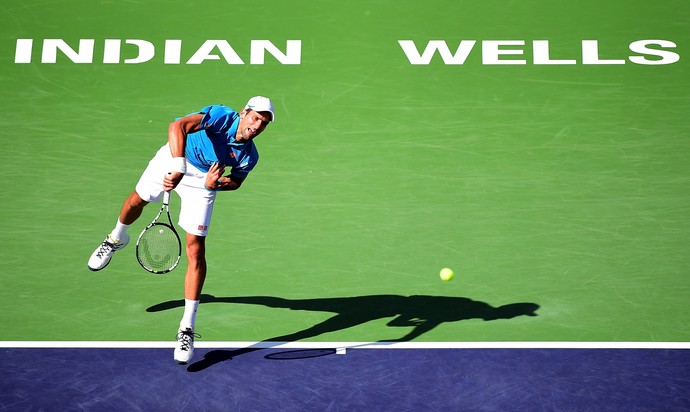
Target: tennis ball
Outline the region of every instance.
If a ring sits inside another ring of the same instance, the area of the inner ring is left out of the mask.
[[[454,278],[454,273],[452,269],[448,268],[445,268],[441,269],[439,274],[440,278],[444,281],[450,281]]]
[[[160,234],[163,234],[164,232],[163,228],[162,230],[161,228],[159,231]]]

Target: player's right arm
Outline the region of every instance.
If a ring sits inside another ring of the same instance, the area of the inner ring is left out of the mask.
[[[169,145],[173,159],[173,167],[172,174],[166,177],[164,183],[164,187],[166,191],[172,190],[177,185],[184,175],[185,169],[184,159],[187,135],[201,130],[201,121],[204,115],[203,113],[195,113],[176,120],[169,124],[168,139]]]

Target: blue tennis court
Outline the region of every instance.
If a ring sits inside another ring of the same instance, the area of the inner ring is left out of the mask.
[[[0,406],[5,410],[294,410],[456,410],[479,411],[515,410],[603,411],[682,411],[690,408],[690,396],[686,390],[690,383],[689,350],[525,349],[351,349],[339,355],[334,349],[199,349],[199,364],[205,359],[215,359],[214,364],[199,371],[194,364],[184,367],[170,362],[170,349],[2,349],[2,357],[7,371],[3,374]]]

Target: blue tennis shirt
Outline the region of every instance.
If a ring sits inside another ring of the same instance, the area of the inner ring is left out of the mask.
[[[231,175],[244,178],[257,165],[259,157],[257,149],[253,142],[239,143],[234,140],[240,120],[240,114],[227,106],[221,105],[209,105],[196,112],[204,115],[201,121],[201,131],[188,134],[186,143],[185,156],[190,163],[202,171],[207,172],[213,163],[217,162],[231,168]]]

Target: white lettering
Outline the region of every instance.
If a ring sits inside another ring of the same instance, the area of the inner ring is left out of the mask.
[[[582,56],[583,58],[582,63],[588,65],[618,65],[625,64],[625,60],[600,60],[599,57],[598,40],[582,40]]]
[[[679,61],[680,57],[677,53],[665,50],[651,49],[646,46],[652,45],[658,45],[665,48],[675,48],[676,44],[670,41],[662,40],[642,40],[631,43],[629,48],[633,52],[645,55],[659,56],[662,59],[648,59],[643,56],[630,56],[629,59],[633,63],[645,65],[657,65],[672,64]]]
[[[182,40],[165,40],[164,64],[180,64],[181,57]]]
[[[93,63],[94,39],[80,39],[78,51],[73,50],[63,39],[45,39],[43,43],[42,58],[42,63],[56,63],[57,59],[57,50],[59,50],[74,63]]]
[[[455,54],[451,53],[449,48],[445,41],[441,40],[433,40],[428,42],[423,54],[420,54],[413,40],[399,40],[399,43],[407,57],[409,62],[414,65],[429,65],[436,51],[438,51],[443,61],[447,65],[463,65],[476,42],[473,40],[463,40],[461,41]]]
[[[147,41],[141,40],[133,40],[127,39],[125,43],[137,46],[137,53],[136,57],[124,60],[124,64],[137,64],[149,61],[155,56],[155,48],[153,44]],[[106,39],[104,42],[104,52],[103,63],[108,64],[116,64],[120,63],[121,53],[121,40],[117,39]]]
[[[640,40],[629,43],[630,55],[623,59],[608,59],[600,57],[600,40],[581,40],[582,65],[622,65],[628,62],[641,65],[667,65],[677,63],[681,57],[677,52],[670,50],[676,48],[676,43],[666,40]],[[397,41],[411,65],[430,65],[437,53],[445,65],[464,65],[478,40],[461,40],[454,53],[445,40],[431,40],[420,50],[412,39]],[[142,39],[104,39],[103,44],[103,64],[140,64],[152,61],[156,56],[156,44]],[[527,40],[482,40],[481,47],[481,60],[482,65],[527,65],[525,57]],[[73,63],[84,64],[93,64],[95,39],[79,39],[78,47],[74,48],[63,39],[42,39],[41,63],[52,64],[57,62],[59,53]],[[253,65],[265,65],[267,53],[282,65],[301,65],[301,40],[287,40],[282,50],[269,40],[250,40],[249,62]],[[198,65],[210,60],[222,60],[231,65],[246,64],[227,40],[206,40],[184,64]],[[579,63],[574,59],[552,59],[550,40],[535,40],[531,42],[532,52],[532,63],[536,65],[574,65]],[[163,63],[167,65],[181,64],[183,41],[178,39],[164,40],[163,53]],[[34,49],[34,39],[17,39],[14,60],[16,64],[32,64]],[[123,54],[122,41],[127,45],[136,47],[125,50],[130,52]]]
[[[286,46],[286,52],[283,54],[277,47],[267,40],[252,40],[251,45],[250,64],[264,64],[266,50],[282,64],[299,64],[301,60],[301,40],[288,40]]]
[[[15,53],[15,63],[23,64],[30,63],[32,58],[33,39],[17,39]]]
[[[200,64],[206,60],[220,60],[221,56],[210,53],[217,47],[222,56],[228,64],[245,64],[226,40],[207,40],[187,62],[187,64]]]
[[[455,54],[451,53],[450,49],[444,40],[433,40],[429,41],[421,54],[413,40],[399,40],[398,42],[409,62],[414,65],[430,65],[437,51],[446,65],[461,65],[465,63],[476,42],[475,40],[462,40]],[[676,63],[680,60],[680,54],[666,49],[677,47],[675,43],[667,40],[640,40],[633,42],[629,45],[631,51],[640,55],[627,57],[631,63],[645,65],[664,65]],[[515,58],[511,59],[502,57],[508,55],[519,56],[525,54],[523,48],[517,48],[513,46],[526,46],[526,40],[485,40],[481,42],[482,64],[487,65],[522,65],[527,64],[527,60]],[[581,40],[582,60],[581,65],[622,65],[626,63],[626,59],[604,59],[600,57],[599,40]],[[578,65],[578,59],[551,59],[550,42],[546,40],[533,40],[532,45],[533,58],[532,63],[536,65]]]
[[[153,44],[145,40],[131,39],[126,39],[125,43],[137,46],[138,50],[137,56],[133,58],[127,59],[123,62],[126,64],[138,64],[150,61],[154,57],[155,53],[155,48]]]
[[[521,40],[512,41],[506,40],[493,41],[489,40],[482,42],[482,62],[486,65],[522,65],[526,64],[526,60],[501,60],[500,55],[522,55],[525,51],[514,49],[502,49],[501,46],[524,46],[525,42]]]
[[[576,60],[551,60],[550,55],[550,46],[548,40],[534,40],[533,43],[533,61],[535,65],[573,65],[577,63]]]
[[[103,63],[108,64],[115,64],[120,63],[120,58],[121,40],[117,39],[106,39],[104,42],[104,52]]]
[[[149,62],[156,57],[156,46],[150,41],[139,39],[124,39],[124,44],[136,47],[128,49],[123,53],[122,39],[103,39],[103,64],[140,64]],[[41,63],[53,64],[57,62],[58,56],[58,51],[74,63],[93,63],[95,39],[80,39],[78,49],[74,49],[62,39],[43,39],[41,54]],[[266,52],[274,57],[279,63],[297,65],[301,64],[301,40],[287,40],[284,52],[268,40],[252,40],[250,44],[250,64],[265,64]],[[209,60],[223,60],[228,64],[243,64],[245,63],[226,40],[206,40],[193,54],[186,63],[197,65]],[[163,64],[180,64],[182,53],[182,40],[176,39],[165,40],[163,50]],[[27,64],[32,62],[34,39],[16,39],[15,64]],[[122,56],[131,56],[126,59]]]

